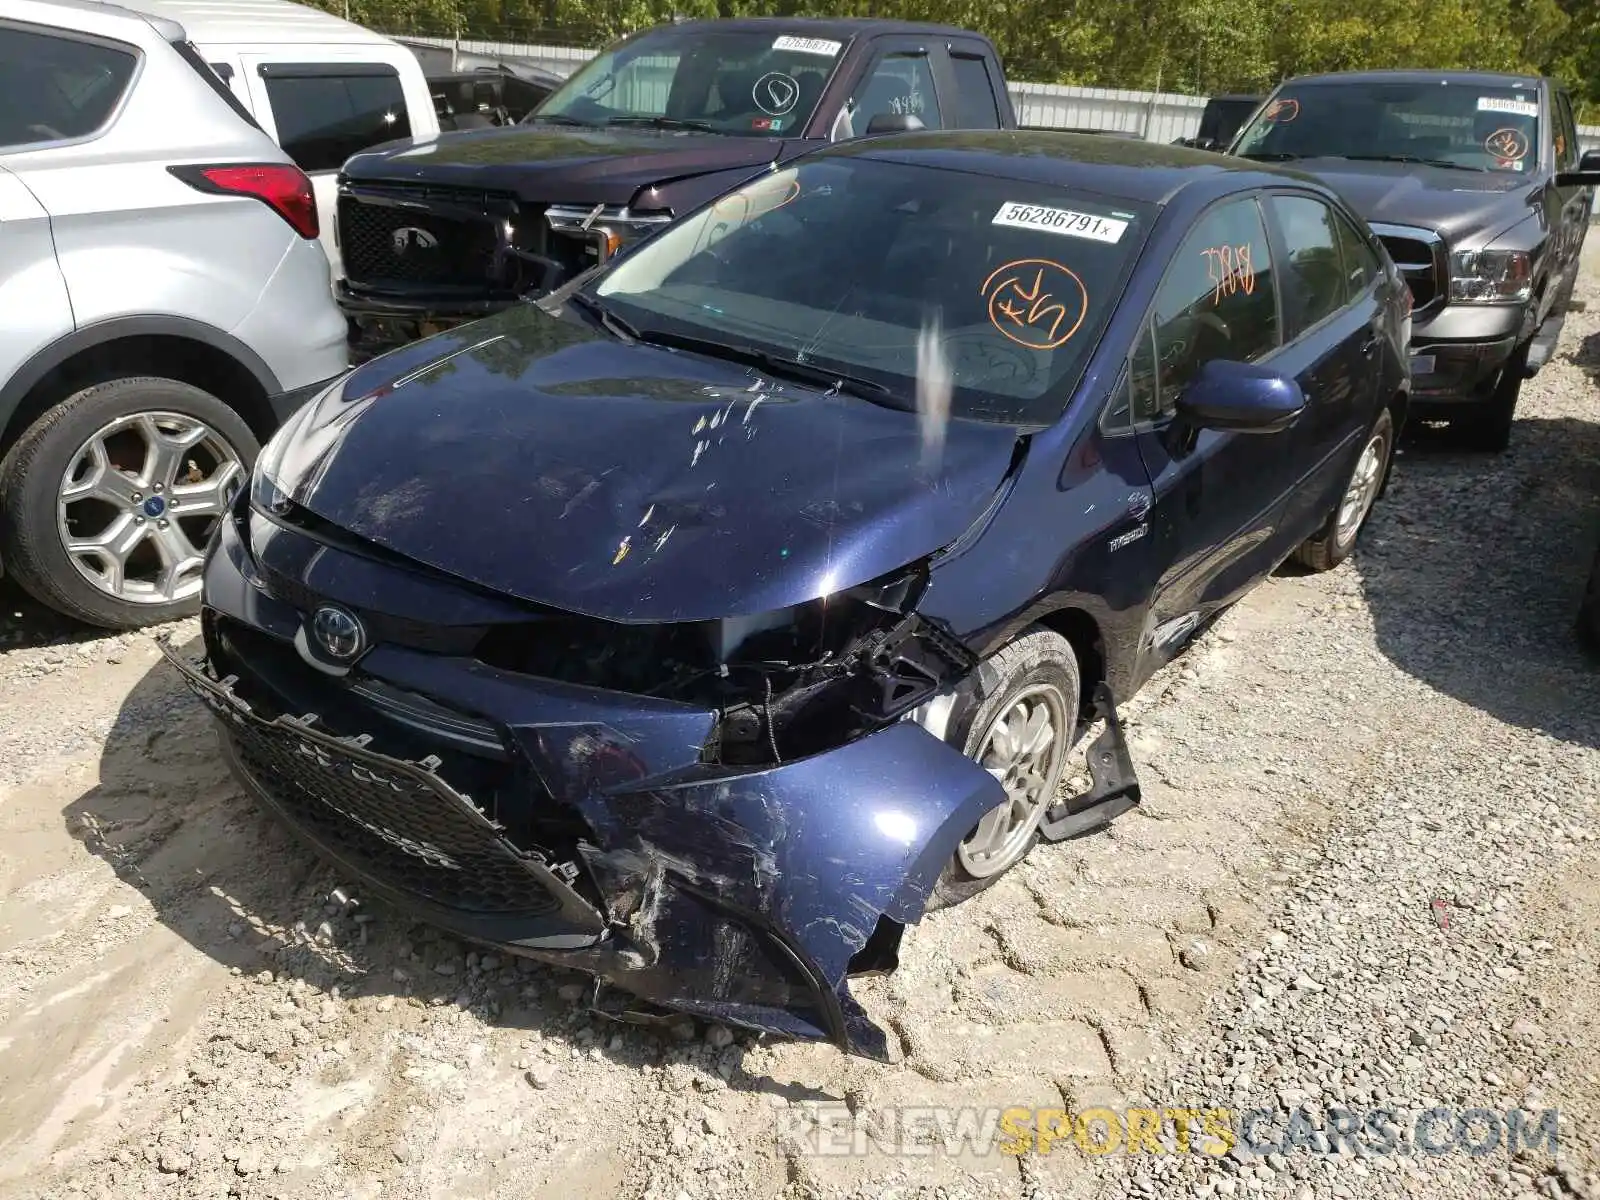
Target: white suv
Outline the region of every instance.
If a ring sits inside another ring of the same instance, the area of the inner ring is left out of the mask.
[[[310,181],[252,118],[196,51],[178,23],[87,0],[8,0],[0,10],[0,490],[0,566],[41,602],[90,623],[118,628],[171,619],[197,609],[204,545],[250,468],[261,443],[285,416],[347,368],[346,325],[333,300]]]
[[[400,43],[324,11],[282,0],[117,0],[126,7],[181,23],[194,47],[254,118],[310,177],[318,205],[324,247],[336,278],[343,274],[337,244],[337,172],[347,158],[379,143],[404,138],[431,139],[441,131],[429,86],[417,53]]]

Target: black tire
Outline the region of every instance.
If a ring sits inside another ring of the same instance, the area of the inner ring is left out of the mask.
[[[1342,540],[1339,534],[1339,518],[1345,497],[1365,456],[1365,452],[1375,439],[1383,439],[1374,501],[1381,492],[1392,462],[1395,440],[1395,431],[1392,413],[1387,407],[1378,416],[1362,442],[1362,448],[1340,493],[1321,528],[1294,551],[1293,558],[1299,564],[1317,572],[1328,571],[1344,562],[1351,554],[1370,515],[1370,507],[1355,527]]]
[[[167,603],[141,603],[124,600],[90,583],[75,567],[59,537],[56,513],[61,481],[81,447],[103,427],[119,418],[144,412],[170,412],[204,423],[235,452],[247,476],[261,447],[241,416],[214,396],[190,385],[165,378],[140,377],[109,380],[83,389],[54,406],[27,429],[0,462],[0,554],[10,575],[40,603],[87,624],[122,630],[177,619],[199,611],[198,595]]]
[[[1600,550],[1597,550],[1589,575],[1584,595],[1579,607],[1576,623],[1576,633],[1580,644],[1589,655],[1600,661]]]
[[[1450,425],[1451,431],[1458,443],[1468,449],[1490,453],[1501,453],[1509,447],[1518,402],[1531,346],[1531,341],[1518,346],[1503,368],[1489,397],[1481,403],[1473,405],[1470,410],[1452,418]]]
[[[958,690],[945,732],[945,741],[976,759],[992,722],[1026,690],[1038,684],[1055,689],[1067,718],[1066,746],[1062,754],[1063,767],[1076,740],[1081,690],[1079,663],[1071,644],[1060,634],[1041,626],[1031,626],[980,665]],[[952,906],[986,890],[1026,856],[1038,840],[1035,832],[1018,855],[997,872],[977,878],[966,870],[957,854],[948,862],[929,897],[929,911]],[[1053,786],[1046,804],[1055,801]],[[1056,772],[1055,784],[1059,782],[1064,770]]]

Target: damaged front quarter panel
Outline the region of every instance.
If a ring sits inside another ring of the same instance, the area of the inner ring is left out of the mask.
[[[601,887],[613,900],[612,918],[629,930],[644,971],[659,965],[694,987],[693,994],[670,997],[672,1006],[783,1034],[829,1038],[850,1052],[886,1061],[887,1037],[850,996],[846,975],[883,918],[902,926],[921,919],[929,893],[960,840],[982,815],[1004,799],[991,774],[912,722],[899,722],[828,753],[730,779],[712,779],[586,799],[581,805],[602,846],[579,847]],[[751,980],[747,954],[775,960],[787,956],[804,975],[816,1002],[814,1015],[790,1010],[781,1018],[761,1020],[761,1006],[736,999]],[[719,935],[678,937],[709,919]],[[769,944],[748,946],[740,929]]]
[[[513,730],[538,771],[575,805],[593,836],[576,847],[604,901],[616,939],[579,956],[600,976],[671,1007],[781,1035],[829,1039],[850,1052],[884,1060],[888,1040],[848,993],[847,976],[862,972],[869,942],[892,953],[902,927],[922,918],[930,891],[965,833],[1005,796],[992,775],[904,715],[969,673],[977,661],[965,644],[911,610],[925,578],[921,568],[910,568],[836,598],[828,621],[841,639],[793,661],[731,658],[717,677],[722,699],[707,746],[713,761],[676,762],[619,729],[534,720]],[[766,639],[741,644],[746,653],[798,646],[775,625]],[[733,715],[743,720],[745,740],[729,740]],[[633,769],[597,774],[596,763],[625,763]]]

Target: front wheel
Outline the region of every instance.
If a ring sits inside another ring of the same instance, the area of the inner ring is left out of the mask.
[[[962,685],[945,738],[995,777],[1006,797],[969,830],[942,874],[930,899],[929,908],[949,907],[988,888],[1028,853],[1038,840],[1038,827],[1055,799],[1076,736],[1080,697],[1080,675],[1076,655],[1068,640],[1051,630],[1034,626],[992,656]]]
[[[1503,368],[1490,397],[1450,421],[1452,431],[1466,448],[1491,453],[1501,453],[1509,447],[1518,402],[1531,346],[1525,342],[1515,350]]]
[[[110,628],[129,628],[172,620],[198,611],[205,544],[253,465],[260,446],[243,418],[217,398],[188,384],[164,378],[123,378],[96,384],[70,396],[35,422],[0,462],[0,555],[21,586],[43,604],[87,623]]]
[[[1329,571],[1349,557],[1387,475],[1395,438],[1395,429],[1391,411],[1386,408],[1378,416],[1369,432],[1339,500],[1318,532],[1299,546],[1294,553],[1295,561],[1315,571]]]

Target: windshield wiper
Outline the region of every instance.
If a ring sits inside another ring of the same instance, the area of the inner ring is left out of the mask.
[[[1382,161],[1415,164],[1478,172],[1486,172],[1488,168],[1478,165],[1457,162],[1450,160],[1398,154],[1357,154],[1330,156],[1352,161]]]
[[[627,321],[613,312],[599,301],[581,291],[573,291],[568,298],[569,302],[587,314],[612,335],[625,342],[641,341],[640,331]]]
[[[724,343],[709,339],[663,331],[646,330],[639,333],[638,340],[671,348],[677,348],[755,367],[772,376],[823,388],[900,409],[896,394],[888,387],[874,381],[826,367],[747,346]]]
[[[562,125],[586,127],[594,127],[593,123],[561,114],[543,114],[533,113],[528,115],[523,119],[523,123],[548,123]]]
[[[687,130],[714,133],[723,132],[707,122],[662,116],[623,116],[606,119],[606,126],[623,125],[639,125],[663,129]]]
[[[1262,161],[1289,161],[1301,159],[1308,156],[1299,153],[1281,152],[1250,152],[1239,155],[1239,157]]]

